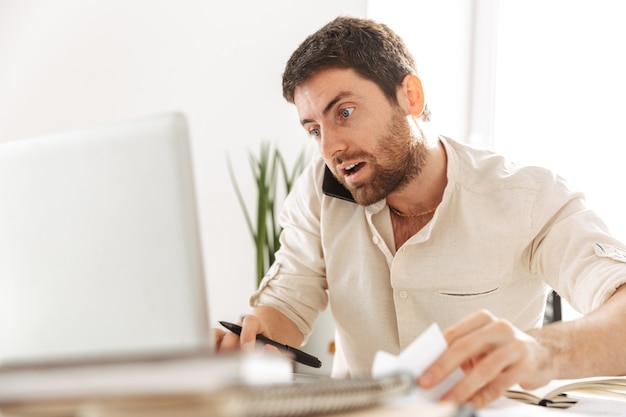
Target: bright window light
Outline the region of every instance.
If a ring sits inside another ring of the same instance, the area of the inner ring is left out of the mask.
[[[498,24],[495,97],[494,143],[496,149],[518,160],[547,167],[566,178],[571,184],[585,192],[589,205],[604,219],[612,233],[622,240],[626,241],[626,151],[626,130],[623,123],[626,113],[626,57],[624,53],[626,42],[626,2],[619,0],[508,0],[498,2]]]

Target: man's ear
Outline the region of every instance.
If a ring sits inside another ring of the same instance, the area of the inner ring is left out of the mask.
[[[404,78],[399,90],[398,95],[399,102],[403,107],[407,105],[408,114],[414,116],[420,116],[424,110],[425,106],[425,100],[421,81],[417,75],[413,74],[408,74]]]

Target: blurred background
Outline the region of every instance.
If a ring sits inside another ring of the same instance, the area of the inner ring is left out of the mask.
[[[255,191],[247,154],[257,151],[262,140],[273,140],[289,159],[312,144],[300,127],[294,107],[282,100],[281,77],[285,61],[305,37],[338,15],[369,17],[386,23],[403,36],[416,57],[433,121],[440,133],[479,146],[492,147],[520,160],[550,167],[587,193],[591,205],[603,216],[616,236],[626,239],[623,197],[625,131],[620,120],[626,112],[626,62],[624,55],[626,4],[619,0],[309,0],[296,2],[285,0],[218,2],[197,0],[0,0],[0,142],[176,110],[185,113],[190,124],[211,319],[236,321],[249,310],[248,297],[255,287],[254,249],[227,172],[226,158],[228,154],[251,205]]]

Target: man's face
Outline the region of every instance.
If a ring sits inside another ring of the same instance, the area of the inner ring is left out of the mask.
[[[369,205],[383,199],[392,192],[400,189],[418,175],[426,155],[424,143],[413,135],[407,120],[407,113],[398,106],[392,104],[374,82],[364,79],[351,69],[328,69],[314,75],[295,89],[294,99],[300,120],[305,129],[317,142],[326,164],[337,179],[351,192],[358,204]]]

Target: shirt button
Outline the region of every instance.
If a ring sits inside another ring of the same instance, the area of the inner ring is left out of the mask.
[[[407,291],[402,290],[402,291],[399,292],[399,297],[403,299],[405,299],[409,296],[408,295]]]
[[[378,236],[373,236],[372,240],[375,245],[378,245],[379,241],[379,240]]]

